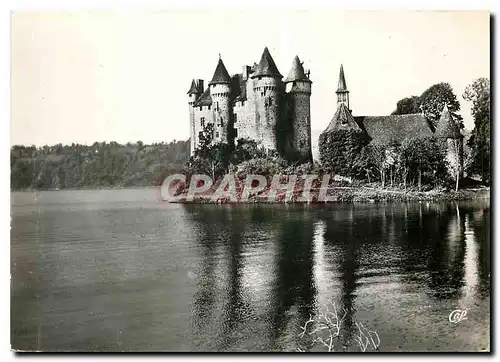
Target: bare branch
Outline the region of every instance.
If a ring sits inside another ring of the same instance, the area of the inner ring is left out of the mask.
[[[307,331],[307,325],[310,323],[314,322],[314,320],[311,314],[310,313],[310,317],[308,321],[307,320],[302,328],[302,326],[299,328],[303,329],[303,332],[298,335],[299,337],[303,337]]]
[[[319,308],[315,316],[310,315],[309,318],[301,328],[302,332],[297,335],[302,339],[306,334],[310,336],[315,335],[313,342],[318,342],[328,349],[329,352],[334,351],[334,344],[335,340],[340,334],[343,323],[347,316],[348,310],[343,308],[339,308],[336,303],[327,303]],[[360,322],[355,322],[359,332],[354,338],[363,353],[369,348],[372,348],[378,351],[380,344],[380,339],[377,332],[369,329]],[[308,326],[311,322],[314,326],[308,332]],[[298,351],[305,351],[299,348]]]

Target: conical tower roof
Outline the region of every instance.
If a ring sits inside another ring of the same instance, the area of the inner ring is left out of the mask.
[[[340,73],[339,75],[337,93],[344,92],[348,92],[346,84],[344,72],[343,67],[343,65],[341,65],[340,69]]]
[[[330,123],[324,132],[337,131],[343,129],[349,129],[360,130],[360,127],[354,119],[351,113],[347,107],[344,103],[340,103]]]
[[[439,120],[437,124],[436,129],[435,135],[438,137],[447,138],[457,139],[462,137],[460,130],[458,126],[454,120],[453,120],[451,115],[446,104],[445,104]]]
[[[282,78],[282,76],[279,71],[267,47],[265,47],[259,63],[255,71],[251,77],[253,78],[261,76],[277,77]]]
[[[305,74],[304,69],[300,60],[298,56],[295,56],[294,61],[293,59],[292,67],[287,77],[284,81],[285,83],[287,82],[291,82],[299,80],[302,81],[311,82],[309,79]]]
[[[225,66],[220,57],[215,71],[212,79],[209,85],[216,84],[229,84],[231,83],[231,79],[227,70]]]
[[[189,91],[188,90],[187,94],[197,94],[199,92],[198,89],[197,85],[194,79],[193,78]]]

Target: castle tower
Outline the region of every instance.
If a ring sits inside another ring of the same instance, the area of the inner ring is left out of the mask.
[[[350,110],[349,97],[349,92],[347,89],[344,72],[343,67],[341,64],[338,82],[338,85],[336,93],[337,95],[337,107],[342,103],[346,105],[347,109]]]
[[[210,94],[212,99],[212,103],[214,126],[214,143],[228,143],[228,128],[230,117],[230,88],[231,78],[219,55],[219,60],[212,79],[209,84]]]
[[[434,136],[436,137],[445,151],[449,167],[449,172],[452,177],[456,177],[457,169],[459,174],[459,178],[463,178],[463,137],[458,126],[454,120],[453,120],[446,104],[445,104],[439,120],[437,124]]]
[[[255,96],[255,122],[257,137],[266,149],[277,149],[276,136],[276,125],[279,119],[280,107],[280,99],[279,95],[282,90],[282,76],[269,52],[267,46],[263,52],[260,61],[251,77],[253,81],[253,89]]]
[[[309,74],[305,74],[302,64],[297,55],[293,61],[291,70],[285,80],[285,84],[291,83],[291,88],[289,92],[291,96],[292,109],[293,131],[292,143],[295,149],[299,154],[301,160],[312,160],[311,139],[310,108],[311,85],[312,83],[309,78]]]
[[[188,98],[189,111],[190,129],[190,154],[193,155],[196,147],[197,137],[197,131],[195,128],[195,117],[194,104],[198,99],[203,92],[204,84],[204,80],[198,79],[199,80],[193,79],[189,91],[187,92]]]

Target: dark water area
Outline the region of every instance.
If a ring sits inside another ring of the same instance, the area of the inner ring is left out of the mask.
[[[442,203],[298,205],[185,205],[159,202],[154,189],[132,190],[68,191],[30,193],[11,192],[11,345],[16,350],[70,351],[295,351],[307,342],[299,335],[301,326],[328,301],[347,311],[338,340],[343,351],[358,351],[356,321],[379,333],[381,351],[482,351],[490,349],[490,200]],[[457,323],[450,323],[449,314],[456,309],[467,310],[467,318]],[[317,344],[312,350],[325,351]]]

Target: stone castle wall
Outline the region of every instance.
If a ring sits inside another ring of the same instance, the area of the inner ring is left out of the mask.
[[[307,159],[312,157],[311,140],[310,108],[311,84],[306,82],[294,82],[291,91],[291,100],[293,103],[292,107],[293,131],[293,147],[298,151],[301,158]]]
[[[230,87],[226,84],[217,84],[213,85],[210,85],[210,91],[212,99],[212,109],[215,135],[214,133],[214,142],[216,143],[227,142],[228,132],[228,127],[232,111],[230,103]]]
[[[294,148],[299,151],[302,158],[311,159],[310,99],[311,89],[310,83],[304,82],[297,82],[287,98],[283,97],[285,93],[285,87],[280,79],[268,77],[247,79],[246,86],[246,100],[230,104],[230,90],[229,85],[223,84],[210,85],[210,90],[212,101],[212,106],[190,107],[191,137],[192,151],[199,145],[199,133],[202,129],[202,118],[206,123],[213,123],[215,129],[214,142],[228,142],[228,127],[233,127],[236,132],[234,141],[241,139],[249,139],[254,140],[266,149],[277,150],[277,124],[283,116],[282,111],[285,105],[280,103],[284,102],[291,111],[291,118],[288,122],[292,122],[289,137]]]
[[[269,149],[276,149],[276,126],[279,116],[279,100],[278,93],[281,88],[276,78],[264,77],[254,81],[254,86],[253,91],[255,95],[255,130],[257,134],[257,139],[261,141],[264,148]]]
[[[196,141],[191,141],[192,145],[194,142],[194,147],[192,150],[192,154],[195,148],[199,145],[199,134],[203,129],[202,123],[206,124],[214,122],[213,118],[213,114],[211,106],[198,106],[196,107],[191,107],[193,111],[192,110],[193,115],[194,127],[193,131],[191,135],[191,139]]]

